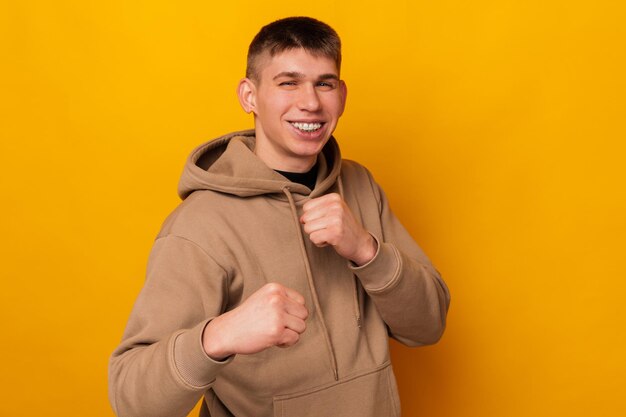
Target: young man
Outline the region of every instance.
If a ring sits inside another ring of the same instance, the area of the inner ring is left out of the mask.
[[[346,103],[346,85],[340,78],[340,39],[330,26],[310,18],[286,18],[264,27],[249,46],[247,77],[239,83],[239,101],[246,112],[254,114],[255,129],[227,135],[196,148],[189,157],[178,189],[183,202],[164,222],[149,258],[146,283],[138,298],[121,343],[111,358],[109,381],[111,403],[118,416],[185,416],[204,394],[201,415],[217,417],[308,416],[400,416],[400,405],[388,349],[388,335],[411,347],[437,342],[444,329],[450,293],[431,263],[394,216],[383,193],[366,169],[351,161],[342,160],[333,133]]]

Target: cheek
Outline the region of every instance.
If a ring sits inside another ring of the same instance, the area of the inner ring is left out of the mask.
[[[272,118],[279,117],[286,113],[289,110],[290,106],[289,98],[283,95],[277,94],[267,97],[260,103],[259,110],[263,117]]]
[[[334,117],[338,117],[342,114],[343,108],[343,104],[340,97],[334,97],[332,98],[331,98],[325,103],[325,107],[330,115]]]
[[[330,112],[337,113],[341,112],[343,105],[343,101],[342,96],[336,89],[325,94],[320,96],[320,100],[321,99],[326,109]]]

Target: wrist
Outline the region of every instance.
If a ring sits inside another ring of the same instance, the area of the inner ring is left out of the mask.
[[[357,253],[351,261],[358,266],[361,266],[371,261],[374,257],[377,251],[377,241],[373,238],[371,234],[367,233],[367,237]]]
[[[216,361],[222,361],[232,355],[232,353],[227,351],[224,347],[219,335],[220,332],[216,331],[217,324],[216,321],[220,318],[215,318],[207,323],[203,331],[202,338],[202,345],[205,352],[210,358]]]

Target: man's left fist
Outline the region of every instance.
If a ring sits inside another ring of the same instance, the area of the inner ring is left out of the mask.
[[[331,245],[338,254],[358,265],[362,265],[370,261],[377,251],[376,242],[355,218],[351,211],[339,194],[332,193],[311,200],[303,205],[303,214],[300,218],[300,222],[304,225],[304,231],[308,234],[310,239],[316,246],[321,247]]]

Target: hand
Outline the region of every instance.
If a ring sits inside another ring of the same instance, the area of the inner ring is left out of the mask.
[[[254,293],[238,307],[217,317],[208,323],[204,330],[202,338],[204,350],[212,359],[221,360],[233,354],[253,354],[274,346],[285,347],[291,346],[298,342],[300,336],[306,329],[305,321],[308,316],[304,298],[300,293],[276,283],[268,283]]]
[[[308,234],[310,239],[316,246],[321,247],[331,245],[338,254],[358,265],[362,265],[370,261],[374,256],[377,249],[375,240],[361,225],[355,218],[351,211],[339,194],[333,193],[308,201],[303,207],[304,214],[299,218],[304,227],[304,231]]]

